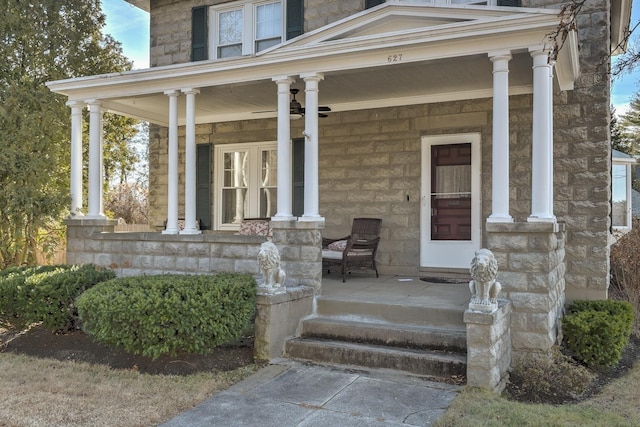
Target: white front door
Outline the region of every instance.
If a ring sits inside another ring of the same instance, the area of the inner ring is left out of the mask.
[[[421,267],[434,268],[468,268],[476,250],[480,249],[481,238],[480,219],[480,198],[481,194],[480,173],[480,134],[454,134],[456,135],[423,136],[422,143],[421,234]]]

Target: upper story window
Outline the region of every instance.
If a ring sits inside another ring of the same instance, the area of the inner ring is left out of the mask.
[[[265,2],[239,2],[227,7],[212,6],[210,16],[210,27],[214,30],[210,33],[211,45],[214,49],[211,55],[215,58],[227,58],[253,54],[282,42],[282,36],[284,32],[282,2],[278,0]]]
[[[462,5],[466,4],[471,5],[506,6],[513,6],[520,7],[520,0],[399,0],[408,3],[418,3],[434,5]],[[384,0],[365,0],[365,9],[373,7],[386,2]]]

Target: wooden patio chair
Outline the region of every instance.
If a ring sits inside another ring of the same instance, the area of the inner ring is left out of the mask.
[[[330,273],[332,267],[336,266],[340,267],[343,282],[345,282],[346,274],[357,269],[370,269],[375,271],[377,277],[379,277],[375,259],[380,238],[381,224],[383,220],[375,218],[354,218],[350,235],[338,239],[322,238],[322,245],[323,267]]]

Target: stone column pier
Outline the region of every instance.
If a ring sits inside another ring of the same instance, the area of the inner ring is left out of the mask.
[[[314,289],[315,294],[319,295],[321,291],[322,267],[322,239],[321,232],[324,227],[324,221],[270,221],[273,234],[272,241],[278,248],[281,257],[282,267],[287,275],[286,286],[308,286]]]
[[[512,302],[513,306],[511,325],[511,335],[514,362],[520,360],[523,356],[535,353],[545,354],[562,338],[559,325],[565,301],[565,225],[561,223],[529,223],[486,223],[487,246],[494,254],[499,264],[498,280],[502,283],[503,296]]]

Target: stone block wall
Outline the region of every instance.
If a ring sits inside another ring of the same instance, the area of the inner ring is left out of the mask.
[[[487,246],[494,254],[499,263],[498,280],[502,285],[502,296],[511,301],[513,305],[513,312],[511,316],[511,336],[514,360],[533,352],[545,352],[562,339],[559,324],[565,302],[565,224],[536,223],[486,224],[487,232]]]
[[[191,48],[191,9],[200,6],[211,6],[226,3],[230,0],[150,0],[150,66],[152,67],[190,62]],[[305,0],[305,32],[311,31],[364,10],[364,0]]]
[[[173,273],[196,274],[210,274],[226,272],[248,273],[257,277],[261,275],[257,261],[257,255],[261,244],[267,239],[263,236],[236,235],[230,232],[207,233],[198,235],[167,235],[147,232],[113,233],[115,221],[71,219],[67,221],[67,262],[71,264],[93,264],[114,270],[118,276],[129,276]],[[281,265],[287,274],[286,287],[306,285],[320,294],[321,273],[320,224],[312,222],[306,223],[280,223],[275,227],[273,239],[281,254]]]
[[[379,217],[383,219],[382,237],[377,258],[380,271],[386,274],[418,274],[419,257],[421,149],[421,136],[428,135],[477,132],[482,135],[482,154],[483,194],[490,194],[491,164],[483,160],[491,157],[491,99],[474,100],[337,113],[321,120],[319,149],[320,213],[326,219],[324,235],[328,237],[339,237],[349,234],[353,218],[360,216]],[[150,224],[160,229],[166,217],[167,201],[167,129],[153,125],[150,134]],[[197,142],[219,144],[277,140],[276,120],[255,120],[200,125],[196,126]],[[180,128],[179,137],[180,157],[179,216],[183,215],[184,128]],[[301,137],[304,124],[300,121],[292,121],[291,138]],[[490,214],[491,202],[483,202],[483,219]],[[214,207],[216,202],[214,194],[211,201]],[[214,164],[212,180],[216,177]],[[531,190],[521,192],[529,195]]]
[[[611,161],[609,124],[610,120],[610,80],[608,74],[610,39],[610,1],[586,1],[577,19],[580,48],[580,76],[576,82],[574,90],[554,93],[554,174],[555,202],[554,211],[559,221],[566,223],[566,300],[606,298],[609,278],[609,257],[608,236],[610,231]],[[545,7],[558,8],[563,2],[548,0],[521,0],[524,7]]]

